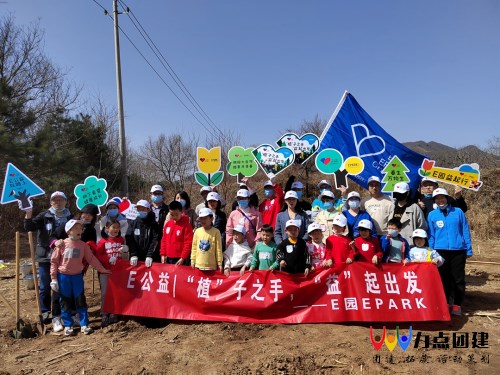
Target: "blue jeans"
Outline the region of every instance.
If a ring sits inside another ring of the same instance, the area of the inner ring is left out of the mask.
[[[72,313],[73,315],[73,304],[76,305],[76,310],[79,314],[80,322],[80,326],[87,326],[89,322],[87,310],[88,310],[84,294],[84,282],[82,273],[74,275],[69,275],[58,273],[57,278],[58,280],[62,311],[61,316],[65,327],[71,327],[73,324]]]

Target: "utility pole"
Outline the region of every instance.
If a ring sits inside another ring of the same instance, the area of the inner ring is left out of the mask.
[[[127,156],[125,130],[123,107],[122,85],[121,76],[120,48],[119,41],[119,36],[118,15],[121,14],[118,10],[118,0],[113,0],[113,9],[114,31],[115,53],[116,71],[117,93],[118,109],[119,131],[119,140],[120,162],[121,184],[121,189],[122,197],[128,197],[128,179]]]

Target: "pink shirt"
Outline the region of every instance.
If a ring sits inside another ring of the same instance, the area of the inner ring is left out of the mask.
[[[238,207],[237,209],[231,212],[227,221],[226,228],[226,246],[228,247],[233,241],[233,228],[237,225],[243,225],[246,231],[245,236],[249,246],[253,249],[256,242],[260,240],[262,224],[262,218],[260,213],[255,209],[251,208],[243,213]],[[246,215],[248,219],[244,216]]]
[[[50,269],[51,279],[57,279],[57,274],[59,273],[69,275],[75,275],[81,273],[84,267],[83,260],[84,259],[91,265],[100,272],[107,272],[107,271],[95,256],[87,244],[80,240],[72,240],[67,238],[60,247],[56,247],[53,251],[51,257],[51,267]]]

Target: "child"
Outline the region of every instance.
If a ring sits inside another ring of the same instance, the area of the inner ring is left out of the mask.
[[[145,261],[146,267],[151,267],[153,262],[153,258],[159,259],[159,254],[157,254],[157,246],[159,231],[158,223],[156,222],[155,215],[150,209],[150,203],[145,200],[139,200],[136,205],[136,207],[138,214],[135,220],[132,221],[129,226],[125,237],[126,243],[130,251],[130,265],[136,266],[138,261]]]
[[[326,259],[326,247],[323,241],[323,235],[322,226],[317,223],[311,223],[308,227],[307,231],[311,240],[306,243],[311,260],[312,267],[311,271],[318,268],[329,267],[328,263]]]
[[[403,262],[405,264],[410,261],[409,250],[409,245],[406,239],[401,236],[400,232],[402,228],[402,224],[399,219],[393,218],[388,221],[387,226],[387,234],[381,237],[380,243],[384,254],[383,262],[399,263]]]
[[[197,268],[201,270],[214,270],[219,269],[220,272],[223,272],[222,265],[223,258],[222,251],[222,243],[220,231],[212,226],[213,211],[208,208],[204,208],[199,211],[199,220],[202,226],[196,229],[194,233],[191,252],[191,264],[192,268]]]
[[[63,245],[55,248],[51,257],[51,281],[50,286],[55,292],[59,292],[60,296],[62,311],[62,319],[65,326],[65,335],[70,336],[74,335],[72,313],[70,306],[72,299],[76,306],[80,319],[81,332],[85,334],[90,334],[93,330],[88,326],[89,322],[87,311],[87,306],[84,294],[83,265],[83,258],[101,273],[108,274],[110,273],[99,261],[93,254],[89,246],[81,240],[82,228],[82,222],[71,219],[65,225],[65,229],[68,234],[69,238],[63,241]]]
[[[444,263],[444,259],[441,257],[437,251],[432,249],[426,245],[427,239],[427,233],[422,229],[416,229],[412,235],[414,245],[409,252],[410,262],[430,262],[440,267]]]
[[[188,218],[185,214],[182,213],[182,206],[180,202],[174,200],[168,205],[170,219],[166,221],[164,226],[160,249],[161,261],[162,263],[182,265],[183,264],[189,264],[189,261],[193,238],[193,231]]]
[[[275,226],[277,217],[284,203],[284,193],[280,185],[276,182],[274,177],[264,183],[264,190],[265,200],[261,203],[259,207],[259,211],[262,217],[262,223],[271,225]]]
[[[255,247],[253,257],[249,271],[252,272],[256,269],[261,270],[268,270],[272,271],[278,268],[278,264],[276,261],[276,250],[277,246],[273,240],[273,227],[270,225],[262,225],[261,236],[262,242],[258,242]]]
[[[106,269],[110,270],[112,266],[116,264],[117,259],[122,258],[122,252],[128,251],[124,242],[123,237],[120,236],[120,222],[107,221],[103,236],[97,245],[96,252],[96,257]],[[103,308],[105,299],[109,274],[99,273],[99,280],[101,292],[101,310],[102,318],[101,327],[103,328],[111,324],[116,323],[117,320],[116,315],[107,313]]]
[[[353,261],[355,254],[355,250],[354,241],[345,234],[348,233],[348,225],[347,218],[343,215],[339,215],[334,218],[333,225],[333,235],[328,237],[326,241],[326,260],[328,268],[334,264],[340,264],[344,263],[349,264]]]
[[[278,245],[277,250],[276,260],[279,264],[281,270],[293,274],[304,273],[304,276],[308,276],[311,268],[311,262],[309,253],[307,249],[307,245],[303,239],[298,237],[299,233],[300,223],[298,223],[294,220],[288,220],[285,227],[288,238],[283,241]]]
[[[358,224],[357,229],[359,230],[360,236],[356,238],[354,242],[356,250],[357,260],[364,262],[371,262],[374,264],[379,264],[382,258],[383,253],[380,247],[378,239],[371,237],[371,233],[373,229],[372,224],[369,220],[362,219]]]
[[[223,255],[224,261],[224,275],[229,276],[231,271],[239,271],[241,276],[243,276],[245,271],[250,265],[253,257],[252,250],[245,239],[245,228],[241,225],[236,225],[233,229],[233,242],[226,250]]]

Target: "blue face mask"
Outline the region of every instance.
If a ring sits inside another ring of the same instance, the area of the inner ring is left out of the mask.
[[[330,209],[333,207],[333,202],[329,201],[323,203],[323,207],[325,210],[329,210]]]
[[[360,201],[356,199],[352,200],[350,200],[349,199],[348,204],[351,209],[355,209],[359,208],[360,204]]]
[[[163,196],[161,195],[152,195],[151,198],[153,203],[159,203],[163,201]]]
[[[183,208],[184,207],[186,206],[186,200],[182,199],[180,199],[179,202]]]
[[[249,202],[248,200],[238,200],[238,203],[239,207],[244,209],[248,208]]]
[[[388,232],[391,236],[393,238],[398,237],[399,233],[397,230],[388,230]]]
[[[301,191],[296,191],[298,199],[300,200],[302,197],[303,192]]]
[[[274,196],[274,189],[266,189],[265,188],[264,193],[266,197],[266,198],[270,198]]]
[[[425,198],[432,198],[432,193],[425,193],[423,194]]]
[[[148,212],[146,211],[138,211],[137,217],[143,219],[147,216]]]
[[[110,217],[114,217],[118,216],[119,210],[116,208],[112,209],[108,209],[107,211],[107,215]]]

